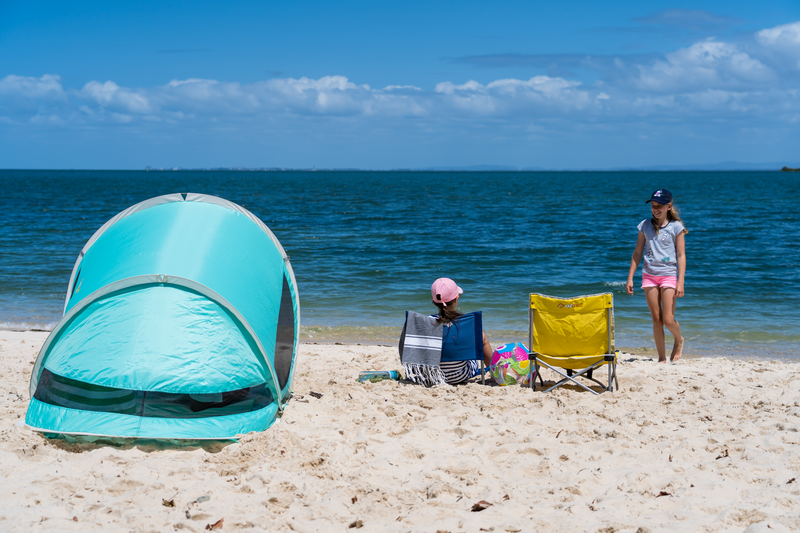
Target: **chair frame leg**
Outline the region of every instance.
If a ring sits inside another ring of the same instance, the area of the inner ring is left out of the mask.
[[[599,395],[600,394],[574,378],[583,377],[599,384],[603,389],[607,389],[607,387],[595,379],[584,375],[584,374],[600,365],[595,365],[582,369],[572,376],[567,375],[557,368],[546,363],[542,362],[543,365],[549,368],[564,378],[548,389],[542,392],[549,392],[569,382],[571,382],[588,391],[595,395]]]
[[[549,392],[570,382],[596,395],[600,394],[574,378],[582,377],[597,384],[605,391],[614,391],[614,385],[616,385],[616,390],[620,390],[617,378],[615,354],[607,354],[604,361],[596,363],[579,371],[572,376],[565,374],[557,367],[552,366],[543,361],[539,360],[535,352],[528,353],[529,361],[533,361],[536,372],[536,376],[540,381],[543,388],[544,386],[543,379],[539,371],[540,365],[545,366],[558,374],[563,378],[550,388],[542,391],[543,393]],[[596,368],[600,367],[605,362],[608,366],[608,384],[606,385],[598,380],[583,374],[590,372]],[[534,379],[530,379],[531,389],[535,391]]]
[[[528,356],[529,364],[529,376],[531,371],[535,373],[529,378],[529,385],[532,391],[535,391],[535,380],[539,379],[541,387],[544,388],[544,382],[541,376],[539,369],[539,362],[536,353],[529,352]],[[531,361],[533,361],[533,365],[531,365]]]

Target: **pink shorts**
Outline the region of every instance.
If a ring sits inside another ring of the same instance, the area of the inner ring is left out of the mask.
[[[673,288],[673,289],[677,288],[677,276],[655,276],[647,273],[643,273],[642,278],[642,288],[654,287]]]

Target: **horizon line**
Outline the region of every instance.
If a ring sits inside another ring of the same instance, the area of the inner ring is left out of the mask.
[[[741,168],[731,167],[711,168],[714,164],[704,164],[697,167],[687,166],[681,166],[669,167],[665,165],[650,167],[588,168],[579,169],[535,168],[477,168],[485,165],[477,165],[473,167],[429,167],[380,169],[337,167],[326,168],[288,167],[191,167],[99,168],[0,168],[0,172],[19,171],[59,171],[82,172],[458,172],[481,173],[523,173],[552,172],[705,172],[753,172],[758,171],[763,172],[800,171],[800,165],[791,166],[787,165],[758,168]]]

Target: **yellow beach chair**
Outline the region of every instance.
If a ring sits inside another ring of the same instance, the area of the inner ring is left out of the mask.
[[[576,378],[586,379],[599,385],[606,391],[613,391],[614,383],[619,389],[616,371],[618,356],[614,350],[613,293],[607,293],[569,298],[561,298],[532,293],[529,300],[529,358],[536,371],[536,377],[544,388],[544,382],[539,372],[540,366],[544,366],[564,377],[544,393],[568,383],[573,383],[597,395],[596,391],[581,383]],[[608,365],[608,385],[604,384],[593,377],[591,372],[604,365]],[[531,388],[534,389],[534,379],[530,379]]]

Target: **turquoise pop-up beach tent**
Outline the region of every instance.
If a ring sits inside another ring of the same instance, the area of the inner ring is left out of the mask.
[[[72,272],[63,316],[42,347],[32,372],[27,424],[35,430],[49,433],[167,439],[228,439],[244,433],[267,429],[281,412],[290,392],[298,342],[300,310],[296,285],[289,259],[273,233],[254,215],[238,205],[216,197],[191,193],[160,196],[129,207],[102,226],[83,248]]]

